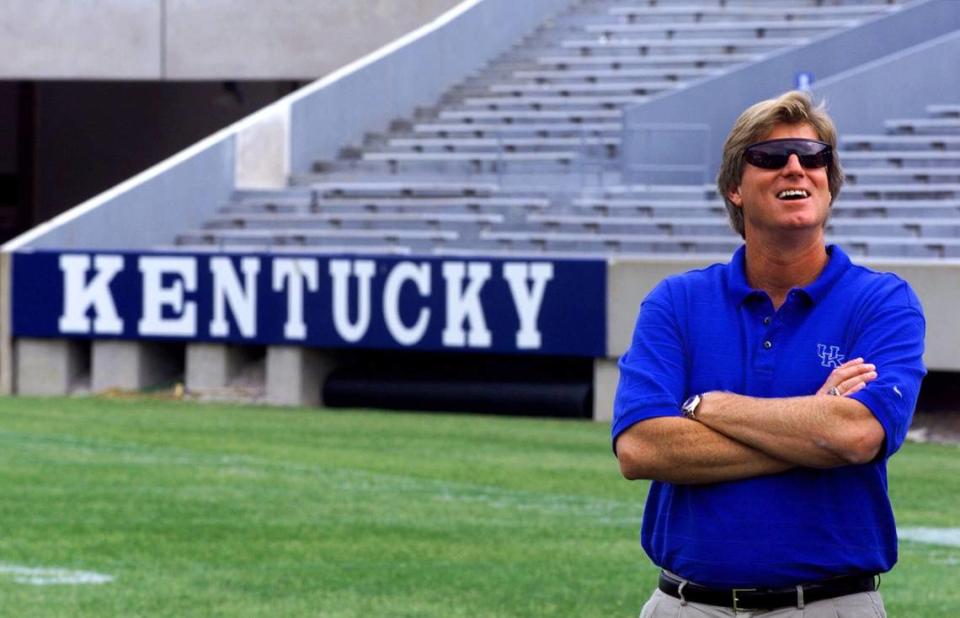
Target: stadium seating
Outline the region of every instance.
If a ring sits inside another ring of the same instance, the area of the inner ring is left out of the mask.
[[[484,251],[492,254],[544,252],[556,255],[727,253],[740,242],[724,223],[722,203],[705,187],[618,187],[622,109],[769,54],[899,7],[871,0],[825,5],[813,2],[784,9],[781,3],[725,1],[625,3],[621,0],[592,0],[578,4],[414,117],[395,121],[387,133],[368,135],[362,145],[345,149],[338,160],[316,162],[314,173],[295,176],[288,191],[240,192],[200,229],[179,234],[175,247],[183,250],[244,249],[366,252],[381,248],[393,253],[469,254]],[[843,197],[859,215],[890,214],[890,221],[869,227],[838,224],[829,231],[849,238],[862,254],[898,250],[883,243],[862,245],[861,236],[901,238],[936,232],[938,238],[953,229],[943,221],[958,210],[942,204],[948,185],[926,182],[951,180],[954,153],[929,145],[939,165],[919,170],[918,151],[900,143],[887,164],[850,140],[852,184]],[[951,120],[955,107],[938,109],[940,122]],[[931,254],[926,242],[903,250]],[[927,213],[941,223],[914,222]],[[879,179],[876,173],[894,167],[895,173]]]
[[[289,250],[298,246],[324,252],[387,250],[392,253],[477,254],[502,255],[540,253],[562,256],[697,254],[723,256],[741,243],[725,222],[724,206],[713,186],[633,186],[611,185],[570,194],[537,190],[504,189],[494,184],[460,183],[357,182],[294,187],[285,191],[246,193],[222,208],[219,215],[209,220],[204,230],[180,236],[179,247],[272,247]],[[929,105],[927,118],[893,120],[886,123],[886,134],[843,136],[840,153],[848,177],[827,228],[828,237],[855,255],[915,258],[960,258],[960,135],[950,134],[950,121],[960,118],[960,106],[941,103]]]

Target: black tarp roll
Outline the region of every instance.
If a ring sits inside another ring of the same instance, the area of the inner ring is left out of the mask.
[[[354,371],[335,371],[329,377],[323,389],[324,404],[333,407],[365,407],[408,410],[464,412],[573,418],[590,418],[592,389],[589,383],[516,380],[482,380],[418,377],[365,376]]]

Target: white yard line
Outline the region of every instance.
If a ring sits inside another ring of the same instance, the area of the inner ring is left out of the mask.
[[[114,576],[87,571],[73,570],[58,568],[29,567],[7,564],[0,564],[0,575],[6,574],[11,575],[16,583],[39,586],[54,585],[99,585],[114,581]]]
[[[898,537],[903,540],[946,546],[960,547],[960,528],[909,527],[898,529]]]

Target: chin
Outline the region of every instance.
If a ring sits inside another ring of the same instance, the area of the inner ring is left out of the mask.
[[[809,230],[824,230],[824,222],[817,220],[807,220],[805,221],[794,221],[786,223],[783,228],[800,231]]]

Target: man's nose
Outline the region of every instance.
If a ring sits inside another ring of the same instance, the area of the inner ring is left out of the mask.
[[[787,162],[783,169],[784,172],[793,174],[796,173],[803,173],[803,168],[800,162],[799,157],[796,153],[791,153],[788,157]]]

